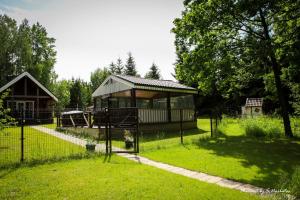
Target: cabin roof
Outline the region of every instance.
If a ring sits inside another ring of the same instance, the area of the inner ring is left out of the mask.
[[[261,98],[248,98],[247,97],[245,106],[247,107],[251,107],[255,106],[257,107],[261,107],[263,103],[263,99]]]
[[[31,80],[36,84],[45,92],[57,102],[58,100],[50,91],[39,82],[31,75],[27,72],[25,72],[16,77],[6,84],[0,88],[0,93],[4,91],[16,83],[24,77],[28,77]]]
[[[170,80],[160,80],[148,79],[137,77],[125,75],[110,75],[95,91],[92,95],[94,97],[105,95],[110,94],[108,93],[113,93],[134,88],[137,89],[151,90],[158,91],[173,92],[184,93],[197,94],[197,89],[190,87],[184,85]],[[124,85],[124,87],[120,86],[116,87],[118,88],[114,88],[106,89],[109,87],[114,87],[113,85],[109,85],[107,84],[109,80],[114,80],[119,83]]]

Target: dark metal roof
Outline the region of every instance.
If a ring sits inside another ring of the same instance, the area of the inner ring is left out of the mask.
[[[192,87],[189,87],[179,83],[169,80],[161,80],[147,79],[138,77],[123,75],[113,75],[119,78],[132,83],[136,85],[147,86],[151,86],[167,88],[181,89],[188,90],[192,90],[196,91],[196,89]]]
[[[245,106],[247,107],[248,105],[248,107],[257,106],[262,106],[263,102],[263,99],[261,98],[248,98],[247,97]]]

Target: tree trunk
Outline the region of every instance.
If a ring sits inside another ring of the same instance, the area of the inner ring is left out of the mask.
[[[284,124],[285,134],[288,138],[293,136],[290,124],[290,120],[288,110],[288,106],[287,108],[288,103],[287,99],[285,97],[283,92],[281,78],[280,80],[281,71],[274,52],[269,33],[268,26],[266,22],[265,17],[261,9],[259,11],[262,24],[264,31],[265,38],[267,42],[269,54],[271,60],[273,72],[274,73],[275,83],[279,100],[281,107],[281,113],[283,120]]]

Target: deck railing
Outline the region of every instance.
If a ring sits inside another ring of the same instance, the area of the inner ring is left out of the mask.
[[[139,121],[141,123],[165,123],[169,122],[168,111],[168,109],[138,109]],[[182,121],[194,121],[194,115],[195,113],[193,109],[172,109],[170,110],[171,118],[170,116],[171,122],[180,122],[181,116],[181,111],[182,113]]]

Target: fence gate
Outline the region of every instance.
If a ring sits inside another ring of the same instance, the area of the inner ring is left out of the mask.
[[[138,108],[106,108],[106,109],[94,112],[94,125],[97,125],[99,129],[99,139],[100,135],[104,135],[106,149],[106,153],[139,153],[139,129],[138,112]]]

